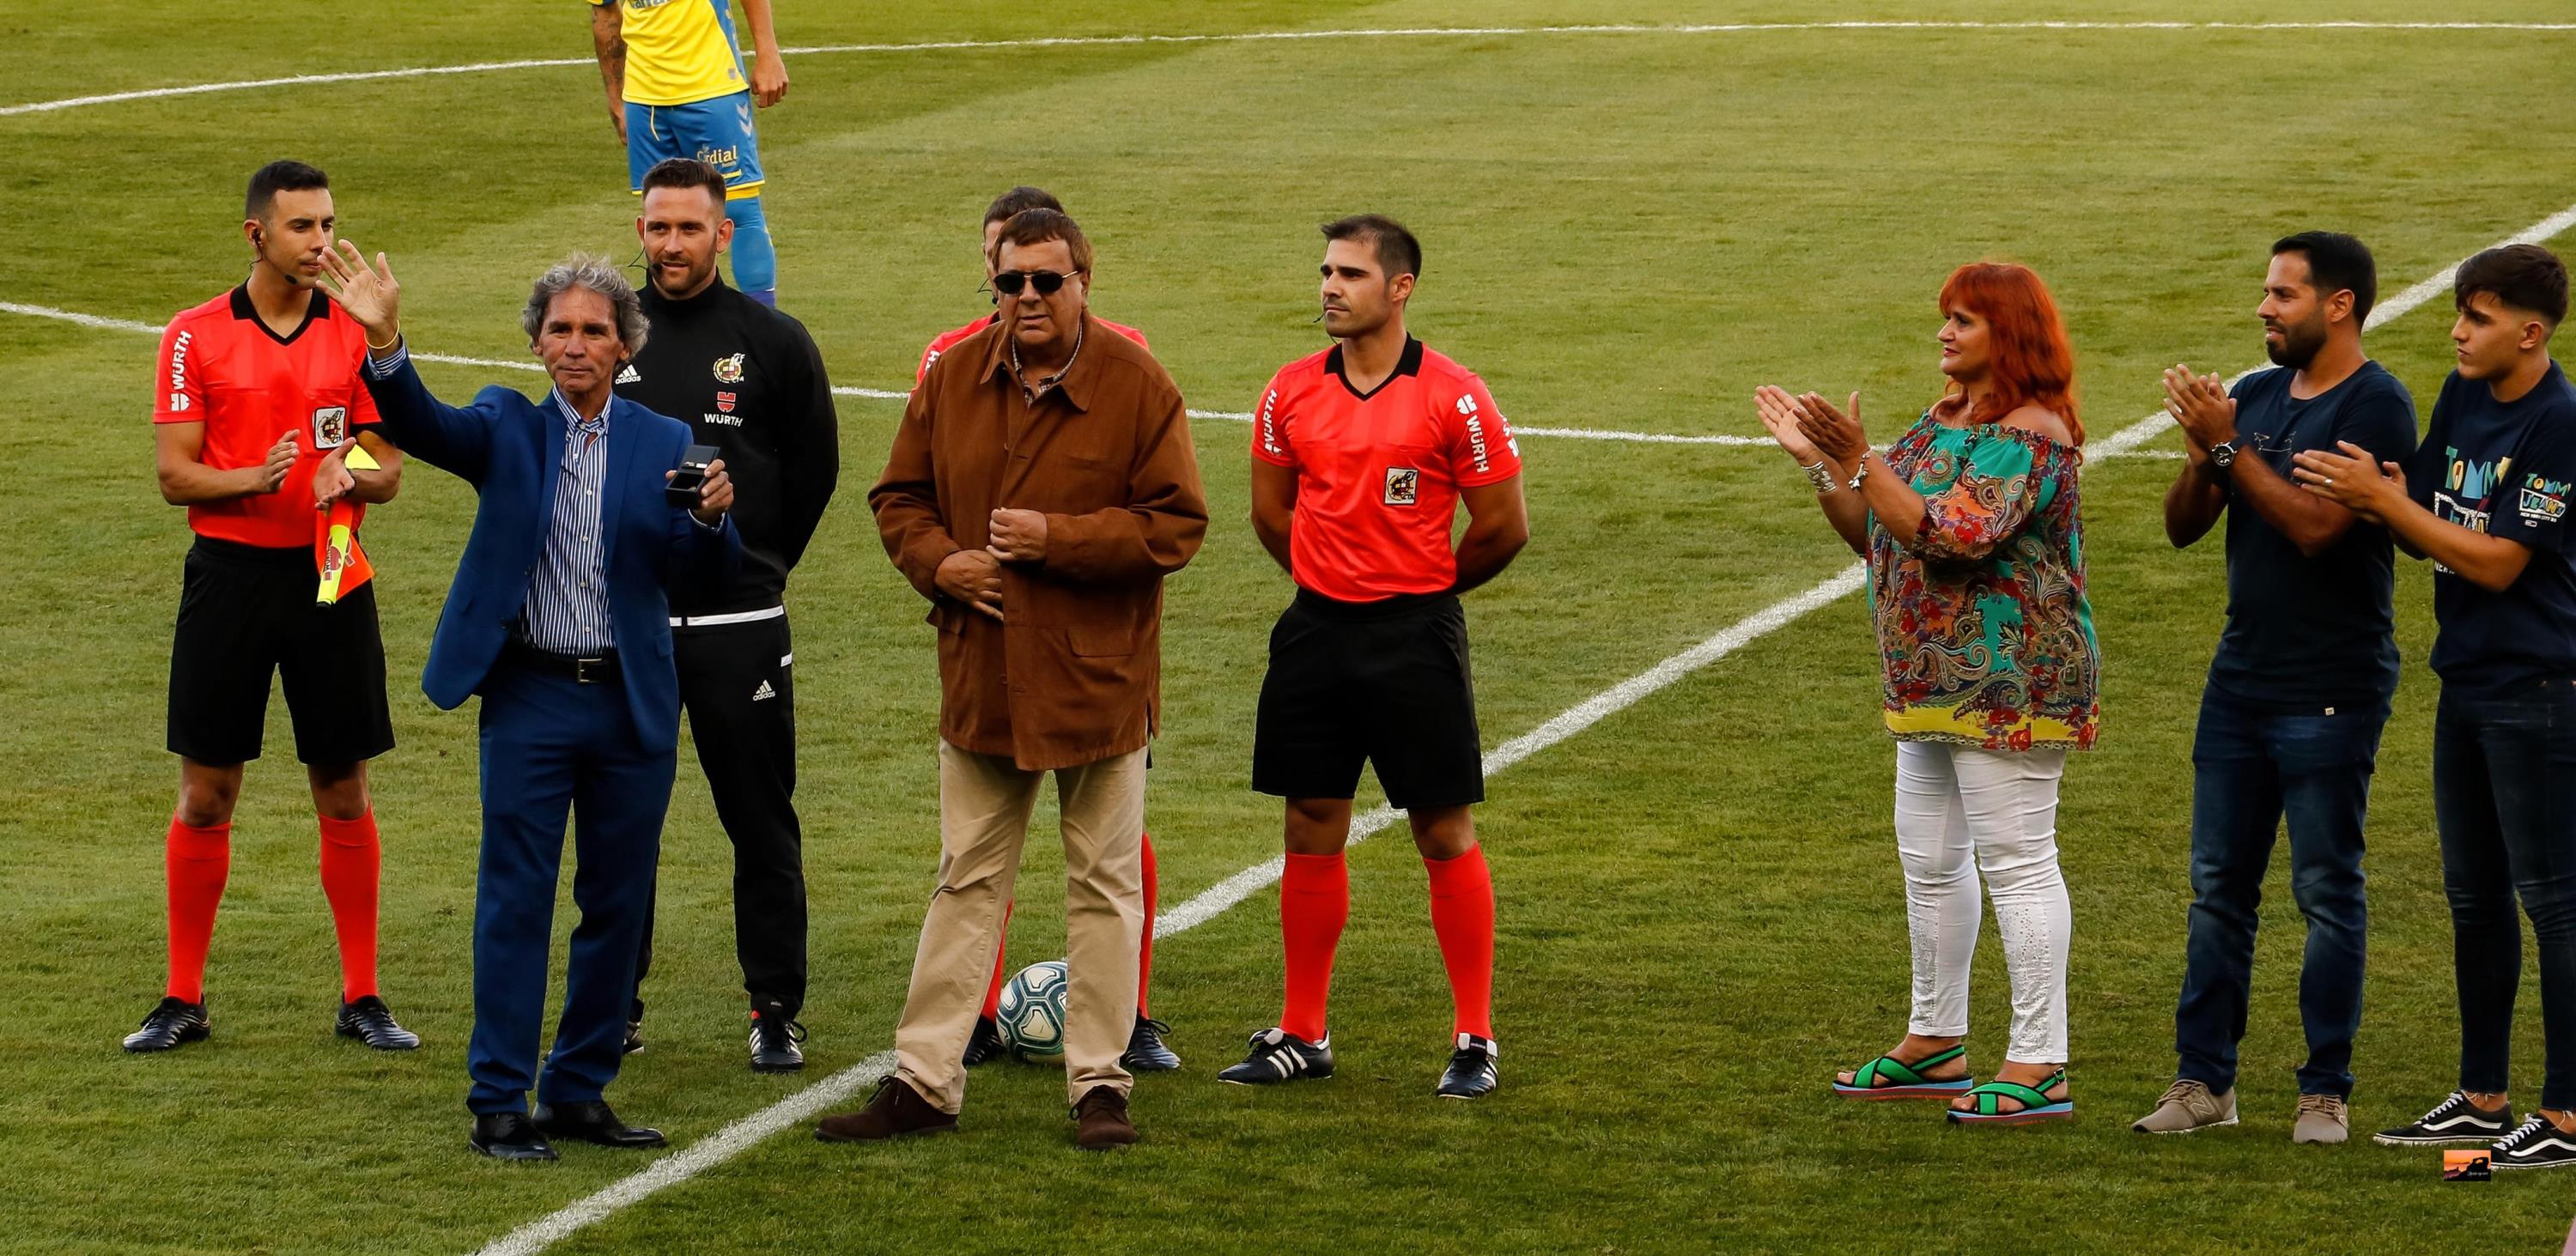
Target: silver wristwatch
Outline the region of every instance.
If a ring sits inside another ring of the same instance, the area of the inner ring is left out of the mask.
[[[2232,439],[2213,446],[2208,451],[2213,464],[2222,471],[2230,468],[2239,451],[2239,441]]]

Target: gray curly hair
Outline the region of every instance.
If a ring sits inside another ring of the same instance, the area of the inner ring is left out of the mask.
[[[630,356],[642,349],[650,327],[635,290],[617,266],[603,255],[577,253],[547,269],[534,284],[523,314],[523,328],[532,344],[536,342],[554,297],[573,289],[585,289],[601,295],[612,304],[621,341]]]

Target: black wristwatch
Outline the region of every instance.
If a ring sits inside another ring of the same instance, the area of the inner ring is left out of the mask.
[[[2225,470],[2230,468],[2238,453],[2239,441],[2232,439],[2213,446],[2208,451],[2212,462],[2218,469]]]

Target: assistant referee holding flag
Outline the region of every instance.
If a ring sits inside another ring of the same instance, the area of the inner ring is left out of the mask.
[[[180,796],[166,838],[168,969],[165,996],[122,1045],[131,1053],[165,1050],[209,1036],[203,988],[207,952],[230,865],[230,828],[247,761],[259,757],[272,676],[280,676],[321,829],[319,865],[339,944],[343,984],[335,1031],[383,1050],[411,1050],[420,1040],[395,1022],[375,987],[380,853],[365,764],[394,746],[385,686],[386,671],[372,583],[330,558],[337,596],[322,602],[324,511],[338,502],[384,503],[398,492],[401,456],[374,431],[378,416],[359,375],[367,344],[359,324],[315,286],[335,236],[337,214],[322,170],[281,160],[260,168],[249,181],[242,230],[254,257],[245,283],[174,318],[164,332],[154,380],[156,468],[164,500],[185,507],[196,539],[188,555],[172,650],[167,745],[181,760]],[[351,534],[364,505],[351,507]]]
[[[733,238],[722,175],[704,162],[677,157],[657,164],[643,178],[639,230],[650,282],[640,297],[653,334],[616,377],[616,395],[691,424],[696,440],[717,448],[738,489],[734,517],[743,545],[742,567],[730,583],[673,588],[669,606],[681,696],[717,811],[735,850],[734,904],[738,956],[751,1009],[750,1065],[761,1073],[801,1069],[799,1014],[807,986],[807,917],[799,821],[792,803],[796,767],[791,641],[782,592],[834,493],[838,467],[837,420],[828,378],[815,343],[801,324],[722,282],[715,261]],[[640,1048],[641,984],[649,968],[652,930],[647,916],[627,1046]]]
[[[1253,788],[1287,798],[1281,918],[1285,958],[1285,1006],[1279,1026],[1254,1035],[1250,1057],[1219,1074],[1223,1081],[1257,1085],[1330,1075],[1334,1066],[1324,1018],[1334,952],[1350,909],[1345,853],[1360,767],[1372,761],[1391,804],[1405,810],[1429,875],[1432,917],[1453,993],[1455,1049],[1436,1092],[1450,1098],[1476,1098],[1497,1086],[1491,1012],[1495,898],[1469,807],[1484,798],[1462,594],[1499,575],[1529,539],[1516,442],[1481,380],[1407,334],[1404,313],[1422,261],[1416,237],[1390,218],[1362,214],[1323,226],[1322,319],[1336,346],[1281,368],[1255,414],[1251,484],[1255,532],[1298,589],[1275,629],[1256,721]],[[1452,522],[1462,499],[1471,522],[1452,551]]]

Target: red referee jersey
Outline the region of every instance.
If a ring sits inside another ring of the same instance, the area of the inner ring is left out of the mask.
[[[1340,345],[1290,364],[1273,378],[1255,415],[1252,456],[1297,471],[1298,488],[1291,529],[1291,574],[1297,586],[1341,602],[1371,602],[1392,596],[1444,592],[1457,581],[1451,528],[1460,490],[1508,481],[1523,470],[1516,441],[1482,380],[1455,362],[1409,337],[1395,373],[1368,394],[1356,392],[1345,377]]]
[[[379,419],[359,373],[367,344],[362,329],[320,290],[313,290],[303,323],[283,338],[258,317],[245,286],[175,316],[165,330],[159,350],[154,423],[202,422],[206,427],[200,460],[211,469],[226,470],[260,465],[281,434],[297,435],[298,458],[277,492],[188,507],[189,526],[200,535],[257,546],[310,549],[316,542],[316,515],[310,482],[322,452]]]
[[[997,322],[998,314],[986,316],[935,337],[926,347],[916,370],[916,383],[926,376],[927,371],[946,351]],[[1093,316],[1104,327],[1150,349],[1145,334],[1139,330]]]

